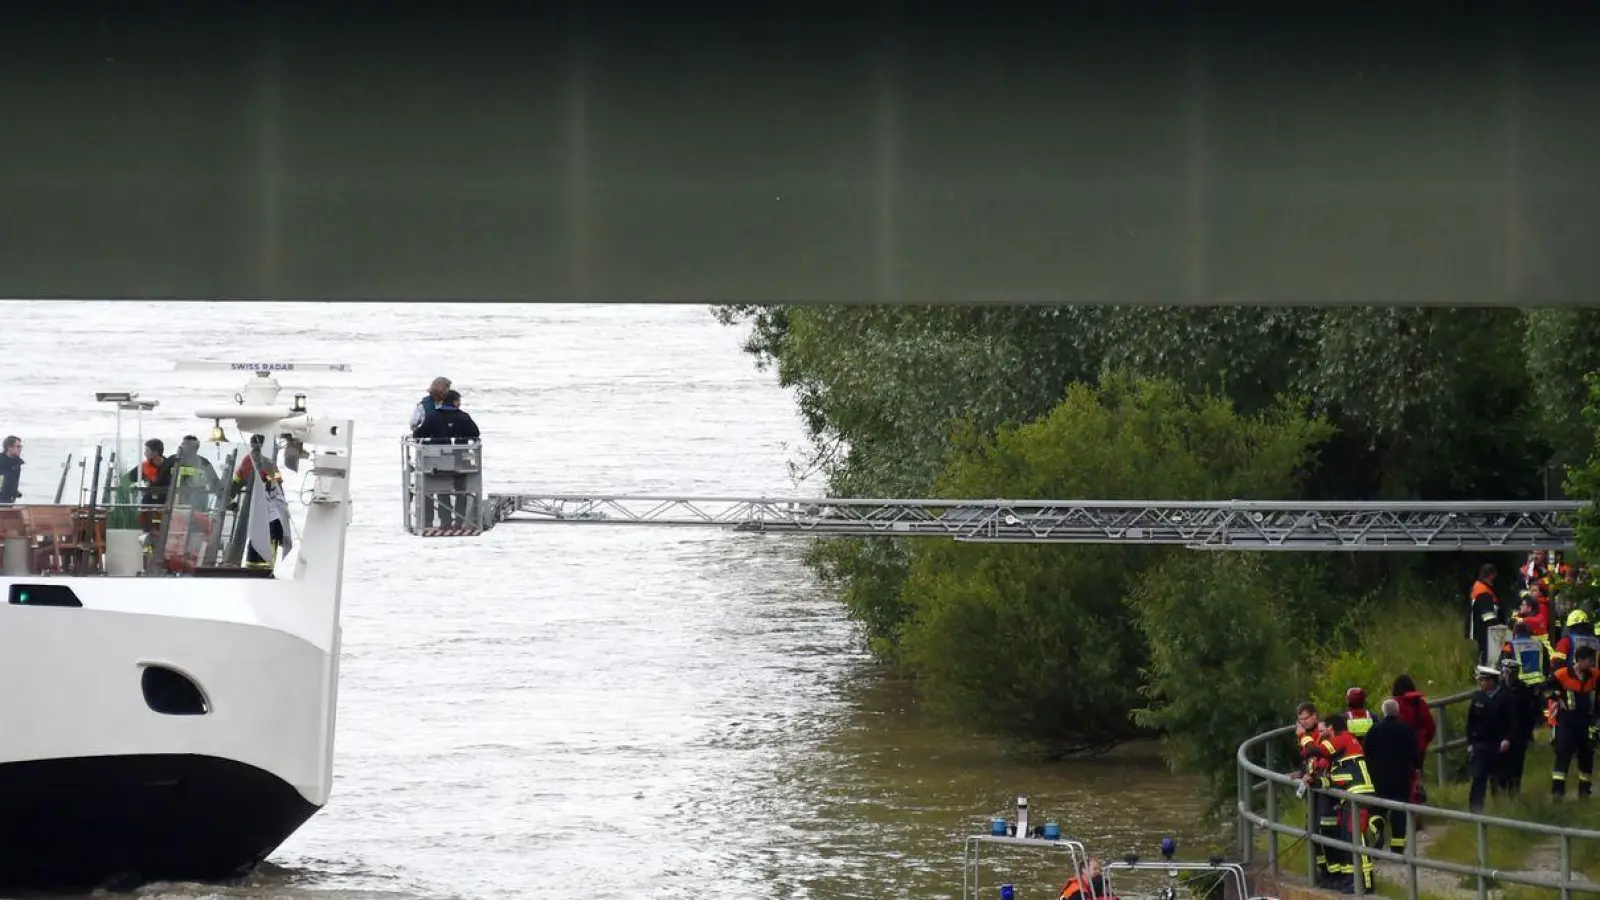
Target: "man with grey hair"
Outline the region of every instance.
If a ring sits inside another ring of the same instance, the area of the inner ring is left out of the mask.
[[[1422,761],[1414,731],[1400,718],[1398,701],[1389,697],[1381,706],[1382,717],[1369,731],[1362,741],[1367,763],[1377,796],[1386,800],[1405,802],[1409,800],[1414,772],[1421,766]],[[1407,839],[1406,815],[1398,811],[1374,809],[1375,814],[1381,812],[1386,821],[1389,847],[1393,852],[1403,852]]]
[[[410,423],[410,430],[414,433],[423,423],[427,413],[437,409],[452,386],[451,380],[443,376],[439,376],[432,381],[427,395],[414,408]]]

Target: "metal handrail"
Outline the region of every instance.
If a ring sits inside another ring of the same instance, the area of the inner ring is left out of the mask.
[[[1236,752],[1239,786],[1237,806],[1241,857],[1246,865],[1252,864],[1256,828],[1269,833],[1268,855],[1274,876],[1279,872],[1278,835],[1284,835],[1372,859],[1401,863],[1407,868],[1407,898],[1419,898],[1417,871],[1423,869],[1476,878],[1478,900],[1487,900],[1490,880],[1557,890],[1563,900],[1570,900],[1573,890],[1596,891],[1594,881],[1572,879],[1572,841],[1600,841],[1600,831],[1548,825],[1433,806],[1388,800],[1370,795],[1355,795],[1336,789],[1312,789],[1307,792],[1307,821],[1304,827],[1277,822],[1277,786],[1298,787],[1299,783],[1289,775],[1272,769],[1272,742],[1294,732],[1294,726],[1285,726],[1259,734],[1243,742]],[[1416,816],[1472,824],[1477,830],[1478,860],[1477,866],[1420,857],[1416,853],[1417,841],[1408,839],[1404,853],[1367,847],[1353,832],[1336,839],[1320,834],[1315,824],[1316,810],[1311,798],[1319,793],[1351,804],[1352,813],[1345,818],[1352,831],[1359,828],[1361,807],[1373,807],[1405,814],[1409,836]],[[1558,878],[1494,869],[1488,865],[1488,829],[1499,828],[1560,839],[1561,868]],[[1470,698],[1474,691],[1466,691],[1429,702],[1428,707],[1439,712],[1439,742],[1428,751],[1437,756],[1438,783],[1444,784],[1444,753],[1467,744],[1464,738],[1446,742],[1445,708]],[[1255,812],[1253,796],[1263,786],[1267,797],[1265,815]],[[1265,765],[1258,765],[1248,758],[1255,747],[1264,746]],[[1307,854],[1308,881],[1315,881],[1315,854]],[[1354,883],[1357,895],[1364,891],[1359,877]]]

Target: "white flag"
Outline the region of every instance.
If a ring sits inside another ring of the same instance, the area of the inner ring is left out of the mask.
[[[270,523],[274,520],[279,521],[282,535],[281,549],[285,555],[293,548],[292,529],[286,497],[280,484],[275,482],[268,486],[252,465],[251,479],[253,483],[248,525],[248,544],[260,558],[275,564],[276,560],[272,549]]]
[[[275,564],[276,560],[271,540],[270,523],[274,516],[260,475],[253,466],[249,477],[252,484],[252,493],[248,516],[248,545],[254,552],[257,558],[268,561],[269,565]]]
[[[282,554],[287,555],[294,545],[293,538],[293,528],[287,498],[281,481],[275,478],[266,488],[266,493],[270,502],[273,515],[279,522],[282,534],[281,548]]]

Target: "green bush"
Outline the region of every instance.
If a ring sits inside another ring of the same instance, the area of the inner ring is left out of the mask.
[[[901,661],[917,675],[933,704],[989,730],[1042,745],[1056,752],[1104,745],[1139,731],[1128,711],[1140,705],[1141,670],[1155,650],[1127,603],[1142,571],[1193,551],[1153,546],[997,545],[927,542],[909,545],[910,568],[898,605],[909,613],[897,631]],[[972,440],[942,475],[938,488],[942,496],[1032,498],[1159,497],[1177,499],[1290,496],[1311,458],[1311,448],[1331,433],[1328,425],[1286,401],[1255,416],[1241,416],[1225,398],[1188,395],[1170,382],[1113,375],[1096,387],[1074,386],[1055,409],[1034,423],[1001,429],[992,438]],[[1231,624],[1251,619],[1262,605],[1274,603],[1273,578],[1263,573],[1259,592],[1240,594],[1227,579],[1238,573],[1229,570],[1220,582],[1205,582],[1218,616],[1199,618],[1172,607],[1186,642],[1229,643],[1236,638]],[[1151,626],[1157,645],[1173,639],[1163,628]]]
[[[1239,744],[1249,737],[1292,721],[1292,709],[1305,693],[1311,674],[1306,659],[1298,652],[1291,606],[1281,602],[1273,569],[1283,564],[1262,554],[1193,552],[1176,556],[1142,576],[1128,598],[1150,649],[1143,672],[1148,705],[1134,712],[1135,722],[1162,732],[1168,763],[1180,771],[1206,773],[1213,791],[1213,812],[1220,811],[1234,799],[1236,768],[1229,764]]]
[[[1147,499],[1534,499],[1543,494],[1546,462],[1579,460],[1600,426],[1600,383],[1583,418],[1574,373],[1594,368],[1600,312],[1425,308],[877,307],[770,306],[725,308],[721,320],[750,327],[746,348],[793,392],[833,496],[916,496]],[[877,657],[919,677],[928,700],[988,730],[1057,747],[1115,739],[1137,724],[1163,731],[1175,764],[1232,779],[1232,733],[1292,719],[1292,702],[1307,695],[1336,710],[1347,687],[1360,684],[1376,707],[1399,672],[1410,672],[1430,697],[1469,687],[1473,647],[1461,636],[1462,576],[1487,560],[1510,572],[1511,560],[1438,554],[1284,554],[1269,559],[1190,557],[1186,551],[1147,547],[955,546],[939,541],[877,539],[820,542],[809,559],[838,589]],[[1600,500],[1599,449],[1567,482],[1575,498]],[[1578,542],[1591,558],[1600,555],[1599,505],[1581,523]],[[1090,381],[1109,369],[1167,380],[1151,381],[1120,375]],[[1267,678],[1247,679],[1252,655]],[[1435,581],[1406,581],[1404,573],[1434,575]]]

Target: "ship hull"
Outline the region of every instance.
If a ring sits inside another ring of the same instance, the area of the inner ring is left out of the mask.
[[[154,881],[218,881],[248,873],[319,809],[283,780],[255,766],[215,757],[183,754],[146,754],[68,758],[0,764],[0,883],[15,887],[56,890],[139,884]]]
[[[0,698],[0,893],[18,889],[67,890],[103,885],[125,887],[163,880],[216,881],[244,874],[282,843],[329,799],[338,672],[338,628],[332,613],[334,593],[290,580],[114,578],[0,579],[9,601],[0,604],[0,672],[8,686]]]

